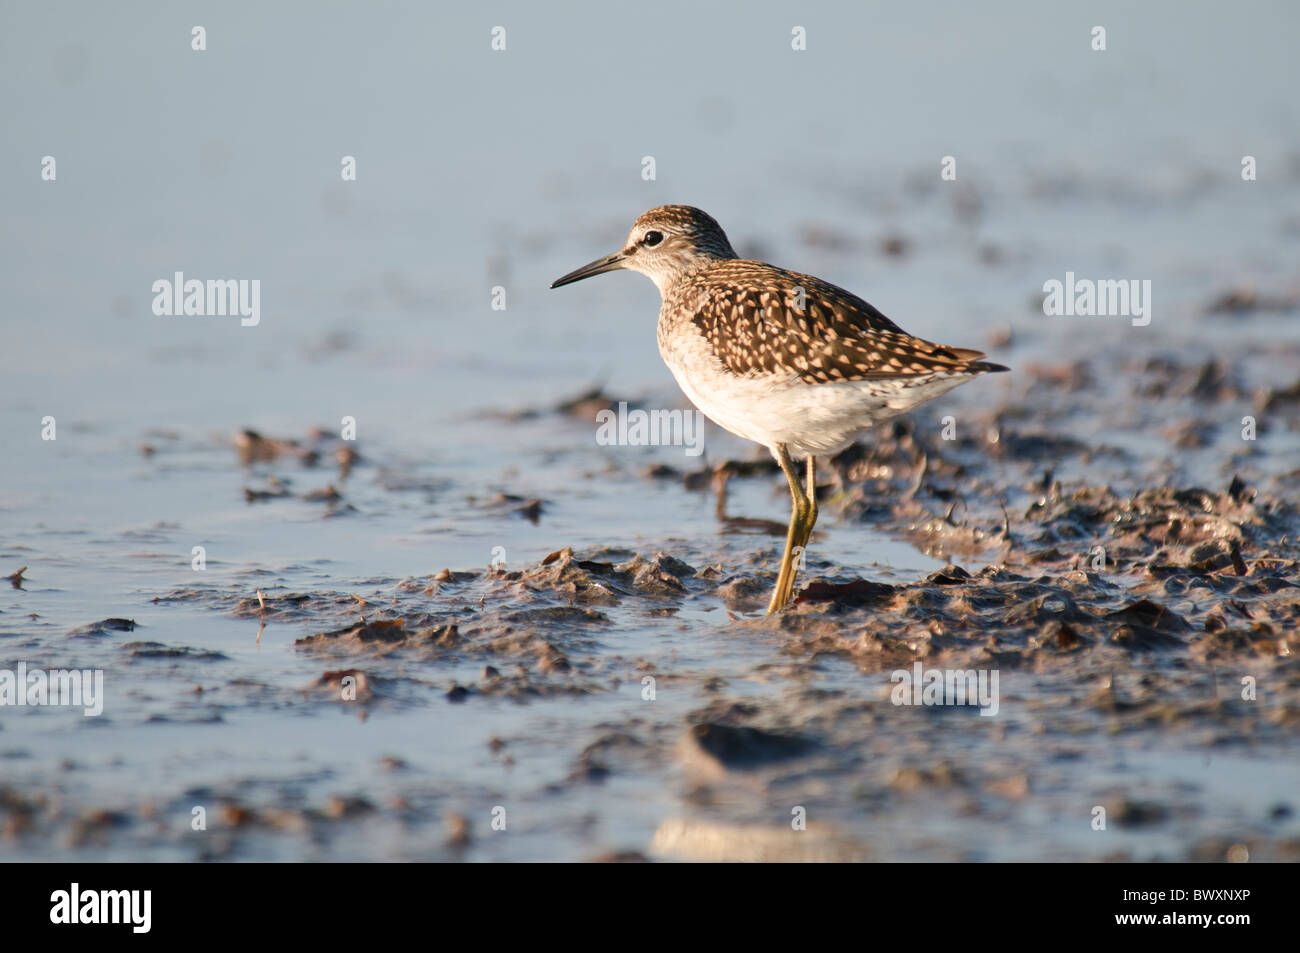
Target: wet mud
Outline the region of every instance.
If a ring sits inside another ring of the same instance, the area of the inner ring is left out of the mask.
[[[284,779],[260,777],[105,805],[76,785],[74,761],[44,790],[0,782],[0,834],[11,853],[39,855],[41,844],[191,860],[300,856],[429,859],[518,857],[481,820],[500,801],[532,828],[553,824],[536,854],[598,860],[1225,860],[1233,850],[1257,860],[1300,860],[1293,788],[1285,775],[1260,783],[1260,801],[1232,804],[1207,778],[1300,762],[1300,527],[1295,470],[1240,436],[1241,417],[1256,414],[1261,440],[1296,430],[1299,383],[1248,387],[1249,352],[1200,361],[1115,354],[1062,364],[1025,364],[1002,391],[986,390],[953,407],[954,434],[929,417],[900,418],[818,468],[822,515],[791,608],[764,616],[783,535],[780,471],[760,456],[587,474],[586,481],[621,481],[630,502],[649,487],[713,496],[716,546],[661,539],[657,546],[562,545],[530,565],[446,566],[442,571],[293,588],[289,572],[252,571],[236,581],[159,592],[152,604],[194,607],[263,631],[291,632],[295,677],[260,677],[232,669],[228,651],[158,639],[131,619],[111,617],[70,628],[64,636],[156,678],[148,692],[175,696],[140,717],[148,724],[222,725],[250,710],[290,719],[340,711],[361,724],[413,716],[438,731],[449,705],[466,714],[455,730],[472,732],[479,714],[519,708],[509,731],[476,740],[473,777],[460,781],[451,757],[432,767],[379,736],[363,773],[331,788],[327,767]],[[232,442],[247,504],[283,508],[309,501],[346,513],[359,473],[377,494],[440,493],[444,486],[318,436],[276,439],[245,429]],[[997,672],[997,709],[896,704],[896,672]],[[941,569],[901,576],[823,559],[818,540],[869,529],[945,562]],[[465,497],[467,519],[522,519],[544,532],[554,500],[533,494],[523,474],[517,490]],[[583,419],[618,401],[596,388],[546,412]],[[773,502],[762,515],[738,512],[731,492],[769,486]],[[213,835],[197,839],[184,822],[201,800]],[[536,413],[498,413],[504,431],[534,424]],[[12,587],[31,586],[40,568],[13,566]],[[638,789],[646,803],[622,826],[619,812]],[[1121,388],[1099,368],[1124,367]],[[527,770],[505,795],[505,777]]]

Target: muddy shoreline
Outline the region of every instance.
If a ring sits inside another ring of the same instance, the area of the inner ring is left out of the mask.
[[[954,407],[954,440],[937,421],[903,417],[820,468],[822,514],[793,607],[773,619],[762,616],[780,547],[781,521],[742,513],[763,486],[779,501],[780,477],[761,456],[586,475],[586,480],[707,497],[723,552],[688,544],[561,546],[535,562],[293,587],[284,572],[250,571],[227,583],[178,587],[151,596],[151,605],[199,610],[240,623],[291,655],[300,674],[288,680],[240,672],[230,652],[153,635],[126,618],[77,626],[65,636],[143,675],[171,701],[133,716],[143,724],[234,725],[249,711],[323,718],[336,711],[364,728],[411,716],[439,725],[444,705],[474,715],[518,706],[525,716],[506,734],[485,730],[472,742],[479,778],[460,786],[407,750],[375,751],[346,783],[329,783],[330,771],[294,783],[246,780],[105,803],[74,783],[79,767],[71,760],[44,791],[0,782],[3,849],[14,856],[48,856],[45,844],[90,857],[105,849],[184,859],[377,856],[348,846],[370,831],[380,856],[415,860],[513,855],[491,836],[490,811],[562,817],[569,859],[965,859],[1224,860],[1231,849],[1257,860],[1300,860],[1292,790],[1263,784],[1260,803],[1225,805],[1211,783],[1186,780],[1220,761],[1236,772],[1261,758],[1294,764],[1300,723],[1300,510],[1286,493],[1296,474],[1259,467],[1249,445],[1232,451],[1231,423],[1243,408],[1260,413],[1260,428],[1293,427],[1294,387],[1252,392],[1238,383],[1229,358],[1197,365],[1148,358],[1128,382],[1176,448],[1195,427],[1218,463],[1195,484],[1160,455],[1080,436],[1079,418],[1103,416],[1118,396],[1083,364],[1029,367],[995,399]],[[347,514],[358,483],[384,495],[429,485],[372,454],[242,432],[232,441],[248,507],[323,506],[322,518]],[[907,578],[825,560],[818,542],[858,526],[904,541],[948,564]],[[999,711],[894,704],[894,674],[915,671],[998,673]],[[555,499],[532,494],[522,473],[518,490],[465,500],[472,518],[524,521],[545,533]],[[662,794],[620,835],[606,797],[624,785],[657,787]],[[595,390],[550,412],[579,419],[617,400]],[[594,798],[601,808],[571,816],[554,802]],[[578,729],[558,734],[546,711],[561,705]],[[209,830],[197,834],[184,823],[199,803],[209,812]],[[530,780],[503,788],[481,780],[524,771]],[[503,428],[529,426],[535,416],[500,414]],[[791,811],[807,816],[805,836],[791,834]],[[1089,827],[1099,807],[1109,819],[1106,832]],[[1011,832],[1040,828],[1041,847]],[[1140,766],[1164,757],[1175,766],[1153,772]],[[524,767],[543,748],[550,768]],[[33,585],[39,565],[12,584]],[[647,632],[629,653],[626,633]]]

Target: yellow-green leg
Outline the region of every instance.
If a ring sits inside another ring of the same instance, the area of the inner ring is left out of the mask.
[[[801,485],[800,477],[790,457],[786,446],[778,445],[773,452],[787,479],[792,497],[792,510],[785,548],[778,576],[767,614],[771,615],[786,605],[792,597],[796,572],[794,563],[797,551],[800,557],[810,537],[817,517],[815,494],[815,468],[813,456],[809,455],[807,466],[807,492]]]
[[[815,469],[815,457],[810,454],[806,459],[806,496],[809,506],[807,523],[803,537],[798,545],[806,550],[806,547],[818,517],[818,510],[816,498]]]

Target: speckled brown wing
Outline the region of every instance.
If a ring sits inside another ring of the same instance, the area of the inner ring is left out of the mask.
[[[815,278],[755,262],[733,260],[720,262],[699,279],[693,321],[725,368],[738,376],[795,375],[805,383],[906,378],[947,372],[965,374],[1004,370],[1000,365],[981,363],[982,353],[975,350],[942,346],[908,335],[873,306],[848,291]]]

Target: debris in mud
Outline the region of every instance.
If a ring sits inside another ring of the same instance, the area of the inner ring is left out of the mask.
[[[499,573],[501,581],[525,583],[531,587],[544,587],[577,603],[616,605],[623,597],[637,592],[652,595],[685,595],[687,590],[683,580],[695,575],[694,568],[660,552],[651,561],[638,556],[620,565],[602,561],[576,559],[570,547],[550,553],[534,570]]]
[[[644,472],[645,476],[652,479],[680,479],[687,490],[724,492],[727,481],[732,478],[745,478],[771,475],[780,472],[777,462],[769,456],[761,456],[750,460],[728,460],[711,467],[707,466],[685,473],[667,464],[658,464],[648,467]],[[719,511],[723,508],[720,502]]]
[[[593,386],[571,398],[564,399],[551,407],[549,412],[594,421],[598,411],[617,408],[620,399],[606,395],[601,386]],[[535,419],[547,411],[538,410],[535,406],[509,411],[496,411],[491,416],[513,423],[518,423]],[[628,401],[629,406],[639,406],[634,402]]]
[[[1228,489],[1228,494],[1233,501],[1239,503],[1250,502],[1256,495],[1256,491],[1251,487],[1234,474]]]
[[[1208,314],[1246,314],[1260,312],[1275,312],[1284,313],[1300,308],[1300,293],[1292,292],[1274,295],[1261,294],[1253,287],[1248,286],[1233,289],[1220,295],[1205,308]]]
[[[1163,434],[1172,446],[1181,449],[1202,449],[1212,445],[1217,436],[1218,431],[1216,427],[1196,421],[1184,421],[1164,429]]]
[[[1125,799],[1118,801],[1113,801],[1106,805],[1107,814],[1114,822],[1122,827],[1143,827],[1158,824],[1168,819],[1170,813],[1167,807],[1156,802]]]
[[[309,502],[318,502],[335,503],[343,497],[333,484],[328,484],[325,488],[313,490],[308,492],[303,495],[302,499]]]
[[[320,813],[325,817],[332,820],[350,819],[374,813],[377,809],[368,799],[358,796],[340,796],[336,795],[329,797]]]
[[[320,428],[313,428],[305,441],[269,438],[252,429],[245,429],[236,434],[234,442],[241,465],[249,469],[262,464],[274,464],[283,457],[292,458],[305,468],[317,467],[322,459],[332,456],[339,468],[339,483],[345,483],[353,468],[362,460],[348,440]],[[243,491],[246,501],[251,504],[292,497],[291,480],[272,474],[262,487],[244,487]],[[342,492],[331,482],[324,487],[307,491],[299,497],[306,502],[324,503],[328,505],[327,516],[334,517],[356,512],[354,507],[342,501]]]
[[[350,446],[341,446],[335,452],[335,459],[339,466],[341,480],[346,481],[352,470],[362,459],[359,453]]]
[[[355,512],[355,507],[347,503],[340,504],[343,499],[342,493],[331,483],[325,487],[311,490],[304,493],[298,498],[305,502],[327,504],[327,516],[339,516]],[[264,489],[243,488],[245,499],[249,504],[293,497],[289,481],[271,476]]]
[[[443,820],[447,846],[457,850],[462,850],[470,845],[472,838],[472,827],[467,817],[459,812],[449,812]]]
[[[522,625],[539,624],[551,624],[563,626],[574,625],[607,624],[611,621],[605,614],[589,608],[574,606],[546,606],[514,611],[502,616],[505,621]]]
[[[291,438],[269,438],[250,428],[245,428],[236,434],[233,441],[239,461],[244,466],[277,462],[282,456],[294,459],[304,467],[316,467],[327,453],[332,453],[343,471],[343,479],[361,457],[341,438],[323,428],[314,428],[309,432],[305,443]]]
[[[479,501],[472,497],[470,499],[471,504],[490,510],[505,512],[523,517],[536,526],[545,510],[545,504],[543,500],[536,498],[529,498],[507,493],[498,493],[495,497],[484,502]]]
[[[543,505],[541,500],[535,498],[529,500],[514,510],[515,513],[522,516],[535,525],[538,524],[543,511]]]
[[[366,673],[354,668],[324,672],[314,683],[315,687],[326,690],[325,694],[331,698],[365,702],[373,697],[370,680]]]
[[[235,435],[234,443],[240,463],[246,466],[261,463],[274,462],[284,455],[297,457],[305,466],[315,465],[317,458],[314,453],[302,447],[297,441],[266,438],[256,431],[249,429],[243,429]]]
[[[772,579],[766,579],[753,576],[742,576],[730,579],[716,588],[716,594],[730,608],[740,611],[751,611],[765,605],[770,597],[773,583]]]
[[[288,497],[292,495],[287,483],[275,477],[269,479],[267,489],[255,490],[247,487],[243,490],[246,501],[250,503],[261,502]]]
[[[652,862],[644,854],[634,850],[626,850],[624,851],[614,851],[603,853],[592,858],[591,863],[648,863]]]
[[[840,605],[866,607],[883,604],[891,598],[896,590],[894,586],[875,583],[865,580],[859,579],[851,582],[835,584],[817,581],[813,581],[798,592],[796,596],[796,603],[811,602],[833,602]]]
[[[1031,363],[1026,366],[1025,371],[1032,380],[1034,389],[1045,387],[1070,393],[1088,390],[1096,386],[1096,378],[1090,362],[1084,358],[1068,362],[1053,364]]]
[[[1213,403],[1245,400],[1250,396],[1234,371],[1219,360],[1210,359],[1196,365],[1187,364],[1176,358],[1167,356],[1155,356],[1147,359],[1141,368],[1137,383],[1137,391],[1142,397],[1178,400],[1186,398],[1201,403]]]
[[[639,556],[620,567],[618,571],[627,574],[631,574],[633,588],[647,595],[676,595],[685,594],[686,588],[682,580],[695,575],[695,570],[685,563],[659,552],[653,560],[644,560]]]
[[[724,771],[752,769],[765,764],[804,756],[815,747],[809,739],[793,734],[782,733],[746,726],[735,726],[720,722],[703,722],[692,725],[684,740],[684,756],[693,761],[702,758]]]
[[[307,619],[315,614],[331,610],[345,609],[351,612],[356,608],[355,598],[349,594],[339,593],[308,593],[288,592],[267,596],[259,589],[254,597],[241,597],[233,608],[231,613],[238,618],[253,618],[277,620]],[[194,598],[197,593],[193,590],[180,590],[174,598]]]
[[[578,766],[570,777],[575,780],[602,781],[611,773],[610,764],[617,762],[621,763],[644,758],[649,752],[648,747],[642,739],[629,731],[618,730],[607,732],[584,748],[578,758]]]
[[[1191,549],[1186,558],[1188,567],[1199,572],[1214,572],[1229,571],[1242,577],[1248,574],[1248,569],[1241,555],[1238,542],[1230,539],[1215,539],[1204,542]]]
[[[132,642],[123,644],[120,648],[125,651],[130,651],[132,658],[143,659],[166,659],[192,661],[228,661],[229,657],[223,653],[186,646],[169,646],[156,642]]]
[[[279,442],[266,439],[259,433],[250,429],[245,429],[237,433],[234,439],[234,444],[241,464],[247,465],[263,462],[270,462],[278,458],[282,451]]]
[[[995,459],[1012,458],[1018,460],[1056,462],[1074,455],[1087,455],[1094,449],[1081,440],[1064,434],[1019,433],[1006,429],[998,429],[989,434],[987,452]]]
[[[1274,388],[1267,391],[1258,398],[1257,403],[1258,408],[1261,413],[1272,413],[1287,410],[1294,410],[1300,403],[1300,378],[1296,382],[1285,388]],[[1293,417],[1292,426],[1296,426]]]
[[[641,406],[640,402],[620,399],[605,394],[602,387],[596,386],[572,398],[562,401],[553,408],[556,413],[593,421],[601,410],[612,410],[617,408],[620,403],[626,403],[629,408],[636,408]]]
[[[609,624],[608,617],[587,607],[550,605],[528,608],[498,607],[463,622],[412,626],[402,619],[350,625],[300,638],[294,643],[302,649],[340,654],[366,653],[380,656],[405,655],[449,659],[471,656],[500,658],[500,663],[486,667],[483,680],[477,685],[454,684],[445,694],[450,701],[463,701],[474,695],[498,695],[515,698],[556,693],[585,693],[599,689],[568,658],[564,645],[572,633],[582,633],[594,625]],[[515,661],[514,671],[505,671],[504,661]]]
[[[134,620],[118,618],[109,618],[75,628],[68,632],[68,636],[94,636],[107,635],[113,632],[129,632],[134,630],[137,626]]]
[[[356,625],[321,633],[296,640],[298,644],[311,644],[331,640],[338,640],[363,645],[371,643],[382,643],[391,644],[404,642],[411,636],[405,629],[403,619],[367,623],[363,622]]]
[[[78,847],[90,844],[106,845],[114,829],[121,829],[130,825],[131,819],[122,812],[103,809],[92,809],[74,820],[67,834],[69,846]]]
[[[1181,647],[1184,641],[1175,633],[1186,632],[1190,627],[1179,617],[1165,608],[1147,600],[1141,601],[1106,615],[1107,620],[1121,623],[1111,634],[1112,641],[1116,644],[1134,651]]]
[[[957,789],[968,783],[965,773],[949,762],[944,761],[933,765],[925,766],[903,766],[894,771],[889,780],[890,787],[901,792],[908,793],[925,790],[946,789]]]

